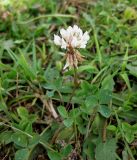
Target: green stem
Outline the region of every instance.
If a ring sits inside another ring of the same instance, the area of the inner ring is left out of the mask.
[[[129,146],[128,145],[127,141],[125,140],[125,136],[123,131],[121,127],[121,123],[115,110],[114,109],[115,116],[120,130],[122,136],[127,150],[132,160],[135,160],[135,158],[134,158],[131,150]]]
[[[37,17],[27,21],[21,21],[17,23],[21,24],[25,24],[30,23],[39,19],[43,18],[47,18],[51,17],[58,18],[58,17],[63,18],[72,18],[76,19],[78,17],[74,15],[60,14],[48,14],[46,15],[41,15]]]
[[[74,126],[75,138],[76,144],[78,142],[77,129],[76,120],[75,116],[76,118],[74,110],[74,104],[72,105],[73,109],[73,113],[74,121]]]
[[[74,87],[72,92],[70,96],[70,99],[69,99],[67,104],[66,107],[67,108],[69,109],[69,105],[74,95],[76,90],[79,85],[78,80],[77,68],[74,66]]]
[[[96,106],[93,112],[90,116],[88,124],[86,130],[85,138],[83,139],[86,139],[89,135],[90,132],[91,134],[92,128],[92,124],[95,118],[98,111],[98,106]]]
[[[91,84],[95,83],[99,76],[106,70],[107,70],[108,66],[105,67],[101,70],[100,70],[96,76],[95,76],[91,82]]]
[[[97,53],[99,59],[100,67],[101,69],[102,63],[102,57],[100,49],[98,40],[97,35],[97,33],[94,27],[94,38],[96,47]]]
[[[74,65],[74,85],[77,89],[78,83],[78,76],[77,69]]]
[[[127,47],[124,58],[123,57],[122,69],[122,73],[126,72],[125,71],[128,60],[128,47]]]

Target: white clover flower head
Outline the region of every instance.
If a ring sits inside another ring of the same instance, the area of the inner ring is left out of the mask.
[[[82,62],[84,60],[82,55],[75,49],[80,48],[85,48],[89,39],[90,38],[88,33],[87,30],[84,34],[83,31],[76,25],[72,26],[74,27],[69,26],[65,31],[65,29],[61,29],[60,31],[60,35],[62,36],[54,35],[54,43],[64,49],[67,49],[66,56],[65,54],[66,62],[66,63],[63,69],[66,69],[67,67],[72,68],[77,68],[78,66],[78,62]]]
[[[61,36],[55,35],[54,36],[54,43],[62,48],[66,49],[71,47],[72,48],[85,48],[89,39],[90,38],[88,33],[87,30],[84,34],[83,31],[76,25],[72,26],[74,27],[69,26],[65,31],[65,29],[61,29],[60,32]]]

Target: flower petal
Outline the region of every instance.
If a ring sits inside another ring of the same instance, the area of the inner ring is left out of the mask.
[[[72,35],[73,29],[70,25],[67,29],[67,31],[70,35],[71,33]]]
[[[61,39],[58,35],[54,35],[54,43],[57,45],[61,45]]]
[[[86,31],[83,35],[83,41],[88,41],[90,38],[88,32]]]
[[[61,40],[61,48],[62,48],[66,49],[67,45],[67,44],[63,38]]]
[[[80,48],[86,48],[86,44],[82,44],[81,43]]]
[[[73,37],[71,42],[71,46],[74,48],[76,48],[78,46],[78,42],[76,37]]]
[[[66,30],[65,29],[61,29],[60,32],[60,33],[62,37],[62,38],[66,39],[68,35]]]
[[[73,28],[73,30],[77,30],[76,31],[80,28],[76,25],[74,25]]]
[[[66,60],[66,63],[64,67],[63,66],[63,70],[64,70],[69,67],[69,62],[70,61]]]

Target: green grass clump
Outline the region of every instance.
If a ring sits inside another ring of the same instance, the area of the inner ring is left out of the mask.
[[[25,160],[109,160],[133,160],[137,159],[137,53],[137,15],[136,0],[82,0],[78,1],[74,0],[46,0],[17,1],[13,0],[6,4],[0,3],[0,160],[8,159]],[[59,30],[76,24],[84,31],[89,31],[90,39],[86,49],[80,49],[79,52],[85,57],[85,61],[80,64],[77,70],[77,77],[78,85],[74,83],[75,79],[74,74],[74,69],[63,71],[63,67],[65,63],[63,56],[65,51],[54,45],[53,40],[54,34],[58,34]]]

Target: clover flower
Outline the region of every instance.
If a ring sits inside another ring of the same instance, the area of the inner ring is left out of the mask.
[[[72,26],[74,27],[69,26],[65,31],[65,29],[61,29],[60,32],[61,36],[55,35],[54,36],[54,43],[64,49],[67,49],[66,58],[66,66],[65,64],[64,68],[65,70],[68,66],[69,68],[76,67],[77,69],[78,62],[80,62],[84,60],[82,55],[75,49],[80,48],[85,48],[87,43],[89,39],[89,35],[87,31],[84,34],[83,31],[76,25]]]

